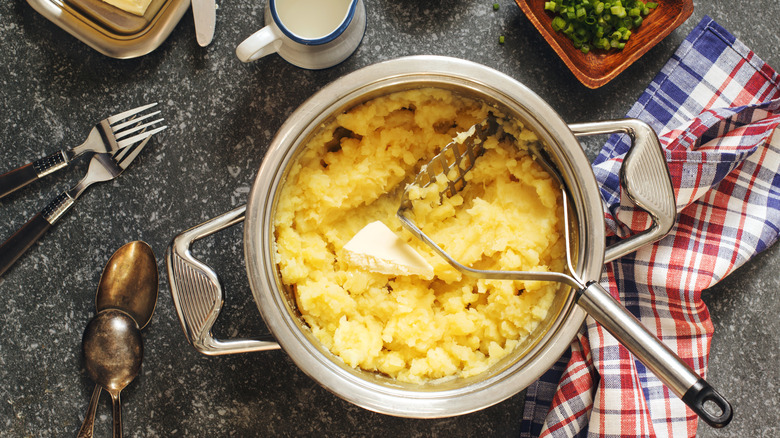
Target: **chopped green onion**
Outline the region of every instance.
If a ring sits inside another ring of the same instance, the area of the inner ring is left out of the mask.
[[[612,15],[622,18],[626,16],[626,11],[624,10],[626,9],[621,6],[612,6],[610,9]]]
[[[544,2],[544,9],[553,15],[551,23],[553,30],[563,33],[572,41],[573,45],[584,53],[588,53],[592,49],[621,49],[625,48],[625,43],[643,22],[643,18],[658,6],[658,2],[646,2],[642,0],[549,0]]]
[[[500,36],[499,37],[499,44],[504,44],[505,42],[505,37],[506,36],[502,35]]]
[[[493,9],[495,10],[499,10],[500,6],[499,3],[494,3],[493,5]]]
[[[552,26],[555,31],[559,31],[566,27],[567,24],[565,20],[561,17],[555,17],[552,21]]]

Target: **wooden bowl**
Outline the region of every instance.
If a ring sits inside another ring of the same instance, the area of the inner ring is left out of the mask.
[[[654,0],[659,6],[645,17],[640,27],[633,31],[623,50],[610,50],[592,49],[586,54],[579,49],[562,33],[554,31],[551,24],[554,14],[544,10],[544,0],[515,0],[527,17],[582,84],[593,89],[600,87],[613,79],[686,20],[692,14],[694,7],[692,0]]]

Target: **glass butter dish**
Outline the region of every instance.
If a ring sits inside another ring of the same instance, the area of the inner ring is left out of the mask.
[[[99,52],[110,57],[123,59],[139,57],[152,51],[161,45],[190,6],[190,0],[152,0],[142,17],[122,10],[100,0],[26,0],[30,5],[39,13],[72,35]]]

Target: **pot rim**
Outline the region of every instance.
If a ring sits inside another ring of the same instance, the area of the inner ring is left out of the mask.
[[[423,55],[399,58],[372,65],[343,76],[317,92],[294,111],[275,136],[259,170],[248,199],[244,231],[244,248],[249,283],[260,313],[279,343],[299,368],[323,386],[344,399],[369,410],[396,416],[419,418],[436,418],[463,414],[482,409],[507,399],[528,386],[552,366],[568,348],[583,324],[586,314],[574,301],[574,293],[569,292],[559,314],[546,333],[521,355],[509,354],[510,361],[501,361],[497,371],[487,376],[485,371],[474,378],[460,379],[462,383],[440,382],[414,386],[398,384],[380,377],[367,377],[368,372],[351,369],[324,348],[303,328],[292,303],[284,297],[273,257],[273,219],[276,192],[282,183],[287,165],[307,136],[337,111],[342,111],[367,96],[387,94],[392,87],[411,82],[417,85],[459,87],[494,96],[499,104],[521,111],[543,141],[555,150],[559,168],[577,211],[579,244],[577,274],[584,279],[598,279],[601,273],[605,249],[603,214],[598,186],[588,160],[573,133],[557,113],[540,97],[516,80],[487,66],[456,58]]]

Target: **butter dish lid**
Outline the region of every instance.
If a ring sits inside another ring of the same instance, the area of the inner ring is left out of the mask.
[[[124,59],[142,56],[156,49],[170,34],[190,5],[190,0],[152,0],[142,17],[124,11],[100,0],[26,0],[30,5],[39,13],[75,37],[99,52],[110,57]]]

